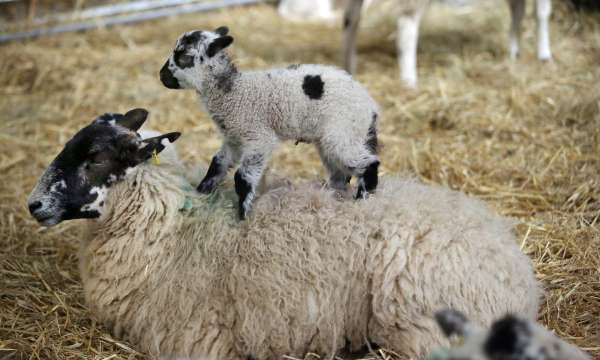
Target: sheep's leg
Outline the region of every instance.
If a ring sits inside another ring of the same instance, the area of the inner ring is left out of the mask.
[[[256,195],[256,191],[265,169],[270,152],[252,152],[243,156],[240,168],[236,171],[234,179],[235,183],[235,189],[239,199],[239,216],[241,220],[244,220],[246,216],[252,208],[252,204]]]
[[[549,24],[549,20],[551,13],[552,9],[552,5],[551,0],[537,0],[536,5],[536,9],[538,32],[538,58],[541,60],[550,60],[552,56],[550,45]]]
[[[319,145],[318,149],[322,162],[329,174],[329,181],[328,186],[333,189],[342,192],[346,191],[348,183],[350,182],[351,178],[349,171],[345,171],[338,166],[335,161],[330,160],[321,147]]]
[[[511,26],[509,44],[510,57],[514,59],[518,58],[520,51],[520,44],[522,29],[522,21],[525,13],[526,5],[526,0],[509,0],[509,4],[511,15]]]
[[[207,194],[213,192],[226,175],[228,170],[235,165],[236,159],[235,153],[226,143],[221,148],[213,158],[206,174],[204,178],[198,186],[197,191]]]
[[[397,47],[401,77],[401,79],[407,87],[415,88],[417,84],[417,52],[419,31],[419,27],[425,4],[423,7],[413,12],[413,14],[400,16],[397,21],[397,30],[398,34],[397,39]]]
[[[377,159],[369,164],[358,178],[358,182],[357,185],[358,189],[355,198],[358,199],[362,199],[366,198],[367,194],[374,192],[378,184],[378,168],[380,163]]]
[[[357,33],[359,25],[362,6],[363,4],[363,0],[350,0],[347,5],[344,16],[343,25],[343,40],[344,66],[345,70],[352,74],[356,69],[356,51]]]

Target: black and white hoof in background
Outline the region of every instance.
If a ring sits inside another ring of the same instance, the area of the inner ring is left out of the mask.
[[[357,193],[354,199],[366,199],[369,194],[374,192],[378,184],[378,168],[380,163],[379,161],[375,161],[368,166],[362,176],[359,178],[357,186],[358,188]]]

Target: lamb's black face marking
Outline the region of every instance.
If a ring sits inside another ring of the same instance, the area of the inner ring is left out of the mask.
[[[167,61],[163,66],[160,71],[160,79],[164,86],[170,89],[180,89],[182,88],[178,81],[174,76],[172,72],[169,68],[169,61]]]
[[[83,218],[95,218],[101,215],[107,190],[115,183],[123,178],[127,170],[148,159],[153,150],[161,151],[165,145],[155,142],[155,138],[142,140],[136,132],[147,117],[147,111],[139,108],[124,114],[104,114],[79,131],[65,146],[42,176],[29,198],[28,204],[32,215],[43,225],[48,226],[56,225],[64,220]],[[170,135],[169,139],[176,139],[178,135],[173,133],[164,136]]]
[[[324,90],[324,83],[322,80],[320,75],[306,75],[303,82],[302,87],[304,92],[310,99],[317,100],[321,98],[323,94]]]
[[[508,314],[508,316],[498,321],[493,324],[489,336],[484,345],[484,352],[493,359],[500,358],[509,358],[523,353],[524,349],[527,345],[528,340],[531,336],[531,332],[526,322]]]

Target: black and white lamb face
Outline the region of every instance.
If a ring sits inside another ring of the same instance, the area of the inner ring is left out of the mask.
[[[493,323],[490,329],[483,329],[472,323],[461,313],[453,310],[444,310],[436,314],[436,320],[444,333],[448,336],[457,335],[464,338],[464,343],[460,346],[443,353],[431,355],[426,359],[445,360],[590,360],[587,356],[576,347],[565,342],[550,332],[534,322],[511,315],[507,315]]]
[[[53,226],[65,220],[84,218],[96,218],[102,216],[107,190],[126,175],[127,171],[150,158],[154,152],[158,153],[166,147],[162,140],[173,142],[179,137],[180,133],[170,133],[143,140],[137,132],[149,115],[145,109],[135,109],[123,114],[108,113],[98,117],[90,124],[79,131],[66,144],[64,148],[52,162],[40,179],[30,195],[28,201],[29,212],[43,226]]]
[[[211,65],[214,56],[233,42],[233,37],[227,35],[228,31],[228,27],[222,26],[213,31],[202,31],[198,30],[184,33],[178,39],[175,48],[173,52],[160,71],[160,78],[162,82],[167,88],[174,89],[182,89],[197,88],[196,83],[203,71],[203,68]]]

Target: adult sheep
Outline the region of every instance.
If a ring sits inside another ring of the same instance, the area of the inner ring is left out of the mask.
[[[376,194],[362,202],[342,201],[331,191],[317,184],[271,186],[257,201],[255,210],[246,223],[236,220],[235,193],[229,186],[207,196],[196,192],[173,155],[162,159],[159,165],[149,159],[177,138],[176,132],[144,140],[136,133],[148,114],[139,108],[124,114],[105,114],[78,132],[51,164],[28,199],[30,211],[41,224],[49,226],[71,218],[95,218],[81,244],[80,267],[86,299],[92,314],[117,336],[128,340],[141,349],[165,359],[277,359],[284,355],[302,356],[308,352],[331,354],[346,346],[355,351],[369,341],[414,358],[448,343],[431,316],[439,308],[452,307],[485,325],[509,311],[532,320],[536,315],[540,293],[530,260],[518,249],[509,221],[493,214],[483,203],[442,187],[425,186],[411,179],[384,178]]]

